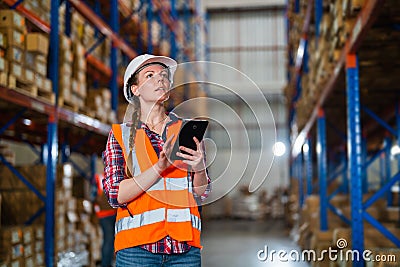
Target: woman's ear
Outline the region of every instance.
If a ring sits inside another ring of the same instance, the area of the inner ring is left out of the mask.
[[[131,88],[130,87],[132,93],[136,96],[140,96],[140,94],[138,90],[138,86],[136,85],[132,85]]]

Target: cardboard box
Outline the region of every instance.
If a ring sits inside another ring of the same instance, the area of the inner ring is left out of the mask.
[[[29,244],[33,243],[34,239],[34,230],[33,226],[25,226],[22,228],[23,236],[23,243],[25,244]]]
[[[44,227],[41,225],[36,225],[35,224],[34,229],[35,240],[43,240],[44,238]]]
[[[26,50],[42,54],[42,55],[46,55],[48,54],[49,40],[47,35],[40,33],[28,33],[27,36],[26,46]]]
[[[75,56],[73,62],[73,68],[76,73],[84,71],[86,71],[87,66],[86,64],[86,60],[84,56]]]
[[[41,7],[47,11],[50,11],[51,5],[51,0],[44,0],[40,1],[40,3]]]
[[[0,257],[5,260],[13,260],[18,258],[19,257],[23,256],[23,244],[22,246],[23,238],[23,233],[21,227],[18,226],[6,227],[3,226],[0,231]]]
[[[35,63],[35,69],[37,73],[45,77],[47,74],[47,62],[40,61],[36,60]]]
[[[7,28],[2,28],[1,26],[0,30],[0,34],[1,33],[4,35],[5,39],[5,46],[8,47],[13,46],[17,46],[23,49],[25,48],[25,34],[17,29]]]
[[[20,15],[17,11],[11,10],[0,10],[0,19],[2,27],[12,28],[16,28],[21,30],[24,31],[26,30],[25,19],[24,17]]]
[[[72,65],[70,63],[66,62],[62,63],[64,64],[60,64],[60,69],[59,71],[60,75],[65,76],[71,77],[72,75]]]
[[[25,258],[25,260],[24,267],[36,267],[37,265],[35,263],[35,258],[33,257],[29,257]]]
[[[0,72],[7,73],[8,73],[8,62],[6,61],[4,56],[1,56],[2,52],[1,54],[1,50],[0,53]]]
[[[47,57],[46,55],[38,54],[34,52],[25,50],[25,58],[24,60],[25,66],[34,70],[38,69],[37,68],[37,62],[41,62],[40,63],[45,65],[47,70]]]
[[[71,50],[71,39],[66,36],[67,35],[60,34],[59,44],[60,50],[60,54],[62,50],[63,51],[68,50],[68,51]]]
[[[59,59],[61,64],[65,63],[69,63],[72,64],[73,62],[73,55],[71,51],[69,50],[60,50]]]
[[[31,257],[33,255],[34,251],[34,249],[33,244],[25,244],[23,245],[24,249],[23,248],[24,252],[24,257]]]
[[[44,252],[44,241],[42,240],[36,240],[34,243],[34,250],[36,254],[40,254],[40,253]]]
[[[35,257],[34,257],[35,259],[35,261],[36,265],[34,266],[41,266],[45,264],[44,253],[36,253]]]
[[[48,92],[52,92],[52,81],[50,79],[44,78],[43,81],[43,86],[40,88],[44,89],[42,90]]]
[[[40,74],[36,73],[35,78],[35,83],[38,88],[42,88],[44,84],[44,79]]]
[[[9,74],[11,74],[18,78],[24,79],[24,74],[23,69],[21,65],[21,64],[14,62],[10,62],[9,65]]]
[[[25,55],[25,49],[24,51],[21,47],[15,46],[11,46],[6,49],[6,59],[9,61],[13,61],[22,64],[24,63]]]
[[[83,45],[82,44],[78,42],[74,42],[73,45],[72,49],[75,56],[79,57],[80,58],[84,58],[85,53],[85,49]]]
[[[12,260],[8,260],[4,262],[0,262],[0,267],[24,267],[24,262],[26,261],[22,258],[18,258],[20,259]]]
[[[35,75],[34,71],[31,70],[27,68],[23,68],[24,76],[24,78],[23,78],[25,82],[30,83],[34,83],[35,81]]]
[[[6,39],[4,33],[0,33],[0,47],[5,48],[6,46]]]

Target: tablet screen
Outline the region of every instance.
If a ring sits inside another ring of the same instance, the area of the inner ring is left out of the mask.
[[[187,120],[189,121],[184,121],[181,128],[178,136],[174,145],[171,155],[171,160],[179,160],[184,159],[175,155],[179,150],[179,146],[184,146],[191,149],[195,150],[197,149],[196,144],[193,139],[194,136],[200,141],[202,141],[205,132],[208,125],[208,121],[204,120]],[[183,151],[180,152],[188,154]]]

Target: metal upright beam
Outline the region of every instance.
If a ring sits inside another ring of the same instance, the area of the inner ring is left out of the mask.
[[[152,0],[147,0],[147,13],[146,13],[148,25],[147,42],[147,52],[151,54],[152,52],[153,54],[152,36],[152,29],[153,15],[153,11]]]
[[[103,21],[101,17],[94,13],[94,11],[85,4],[84,1],[78,0],[68,0],[71,4],[77,11],[85,16],[87,20],[93,24],[100,32],[115,42],[115,45],[119,47],[123,52],[131,58],[137,57],[136,51],[127,43],[120,37],[118,33],[113,31],[109,25]]]
[[[96,154],[92,154],[91,156],[90,163],[90,167],[91,171],[90,180],[91,190],[90,195],[93,200],[96,197],[97,193],[97,188],[95,175],[96,175],[97,156]]]
[[[49,117],[47,133],[47,148],[48,154],[47,158],[46,179],[46,199],[45,208],[46,212],[45,221],[45,262],[47,267],[51,267],[55,265],[54,235],[55,213],[54,209],[55,197],[54,193],[55,191],[55,184],[58,150],[58,139],[57,126],[58,122],[57,107],[54,106],[54,111]],[[49,61],[49,77],[52,82],[53,90],[56,96],[56,106],[58,105],[58,79],[59,75],[58,71],[59,59],[59,0],[53,0],[51,3],[51,23],[50,38]]]
[[[315,7],[314,5],[315,13],[315,34],[317,38],[316,37],[316,41],[318,44],[318,40],[320,33],[319,35],[320,30],[320,26],[322,18],[323,12],[323,0],[315,0]]]
[[[46,266],[50,267],[54,266],[55,260],[55,255],[54,245],[55,241],[54,234],[54,223],[55,209],[54,205],[55,201],[55,182],[57,163],[58,151],[57,128],[57,120],[54,116],[50,116],[48,126],[48,155],[46,173],[46,199],[45,208],[46,212],[45,221],[45,258]]]
[[[203,57],[204,53],[202,43],[203,38],[204,38],[203,34],[202,29],[204,29],[204,23],[203,12],[201,9],[201,1],[199,0],[195,0],[195,14],[196,18],[201,22],[199,23],[194,23],[194,36],[195,40],[194,45],[195,45],[194,50],[194,60],[199,61],[201,61],[205,59]]]
[[[299,13],[300,9],[300,0],[295,0],[294,8],[294,12],[297,13]]]
[[[182,50],[191,51],[189,50],[189,46],[192,42],[191,37],[192,32],[191,25],[190,21],[191,15],[190,7],[188,6],[189,4],[186,0],[183,5],[183,16],[184,24],[183,22],[184,28],[183,32],[184,32],[183,48]],[[182,56],[183,61],[185,62],[190,60],[190,57],[187,57],[185,52],[183,51]]]
[[[116,112],[118,107],[118,73],[117,54],[118,50],[114,40],[112,40],[111,53],[110,63],[112,72],[110,84],[111,96],[111,106],[112,110]],[[111,19],[110,17],[111,26],[110,24],[112,30],[117,33],[119,32],[119,21],[118,4],[118,0],[112,0],[111,3],[111,11],[110,9]]]
[[[176,39],[177,37],[174,31],[172,30],[171,29],[170,46],[170,55],[173,59],[177,59],[177,43]],[[173,21],[177,20],[176,1],[177,0],[172,0],[170,1],[171,9],[171,16]]]
[[[346,57],[346,71],[347,115],[348,156],[349,160],[350,176],[351,217],[352,239],[352,249],[358,251],[359,255],[362,255],[364,248],[363,204],[362,201],[362,134],[361,129],[359,80],[357,57],[355,54],[348,54]],[[364,266],[363,261],[354,261],[353,266]]]
[[[41,153],[40,160],[41,164],[45,164],[47,163],[48,153],[48,149],[47,142],[46,144],[42,144],[41,147]]]
[[[317,126],[317,144],[316,148],[318,163],[318,175],[319,183],[320,205],[320,231],[328,231],[328,222],[327,213],[328,207],[327,184],[327,163],[326,140],[326,121],[324,112],[321,108],[318,113]]]
[[[368,185],[367,166],[366,167],[367,160],[367,141],[365,136],[363,136],[362,139],[361,143],[362,151],[362,167],[363,165],[362,172],[362,191],[363,193],[367,193],[368,191]]]
[[[59,0],[51,1],[51,19],[50,36],[49,59],[49,68],[48,75],[52,83],[53,91],[55,95],[56,101],[56,105],[58,105],[58,98],[59,94],[58,85],[59,75],[58,71],[59,59],[59,23],[58,19],[59,15]]]
[[[384,140],[384,146],[385,151],[384,156],[385,174],[383,183],[381,187],[383,187],[390,179],[392,175],[391,164],[391,153],[392,141],[390,137],[388,136],[386,136]],[[391,192],[387,192],[386,194],[387,198],[387,205],[389,206],[393,206],[393,200]]]
[[[348,171],[348,163],[346,155],[344,151],[341,154],[341,160],[343,163],[342,179],[342,183],[341,185],[342,187],[341,191],[346,194],[348,194],[349,190],[349,186]]]
[[[335,67],[332,74],[329,79],[325,84],[324,88],[322,88],[321,93],[311,114],[309,119],[301,131],[295,138],[292,153],[293,157],[299,153],[298,147],[303,144],[304,140],[310,131],[317,117],[318,109],[323,105],[339,79],[342,67],[343,67],[346,60],[347,51],[355,52],[365,37],[369,29],[372,25],[375,19],[378,17],[379,9],[383,7],[384,0],[368,0],[357,17],[357,21],[351,32],[351,35],[348,39],[348,45],[345,46]],[[305,28],[308,23],[307,18],[307,13],[304,24]],[[311,4],[307,4],[307,8],[313,6],[312,2]],[[290,110],[290,115],[292,111]]]
[[[385,154],[383,153],[381,153],[379,159],[379,171],[380,182],[379,184],[381,189],[385,183]]]
[[[71,19],[72,15],[71,10],[71,5],[69,1],[65,1],[65,25],[64,32],[66,36],[70,37],[71,35]]]
[[[309,136],[306,140],[306,142],[303,146],[303,150],[305,163],[305,168],[306,174],[305,172],[306,182],[307,186],[306,191],[307,196],[312,194],[313,189],[312,186],[313,171],[312,156],[312,152],[311,145],[312,147],[311,139]]]

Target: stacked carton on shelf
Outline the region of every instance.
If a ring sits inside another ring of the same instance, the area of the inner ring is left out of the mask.
[[[299,129],[303,128],[307,122],[320,96],[321,90],[332,76],[333,70],[341,56],[343,48],[352,31],[357,19],[356,16],[361,8],[364,6],[366,1],[362,0],[339,0],[335,1],[328,1],[323,3],[323,12],[318,34],[316,31],[315,25],[311,25],[307,34],[308,72],[303,72],[301,78],[301,95],[295,106],[297,110],[297,125]],[[300,13],[290,12],[289,15],[290,28],[289,41],[289,48],[294,58],[295,58],[302,34],[302,29],[304,22],[306,1],[300,1]],[[291,99],[294,94],[294,90],[293,86],[287,86],[285,94]],[[293,10],[294,0],[289,3],[290,10]],[[292,77],[295,73],[292,71]]]
[[[73,60],[72,76],[72,80],[71,93],[73,101],[78,109],[82,110],[85,106],[85,100],[87,92],[86,73],[86,66],[85,49],[81,43],[74,41],[72,47],[73,54],[74,62]]]
[[[24,68],[25,74],[25,79],[31,79],[35,84],[38,88],[38,96],[46,99],[53,104],[55,103],[55,98],[54,94],[52,90],[52,84],[51,80],[47,79],[47,59],[49,43],[48,35],[41,33],[28,33],[26,37],[26,45],[25,64]]]
[[[6,37],[4,33],[0,32],[0,84],[3,85],[7,85],[7,79],[8,67],[8,63],[5,57],[6,41]]]
[[[27,33],[25,22],[25,18],[15,11],[11,10],[0,10],[0,16],[2,23],[0,27],[0,74],[0,83],[8,86],[9,88],[17,90],[34,97],[39,97],[52,104],[55,101],[50,80],[46,79],[47,70],[48,38],[46,34],[38,33]]]
[[[3,69],[8,70],[8,74],[12,77],[11,81],[7,81],[7,85],[11,82],[11,87],[15,88],[17,79],[22,82],[25,82],[23,67],[24,60],[26,27],[25,22],[25,18],[20,15],[15,11],[9,10],[0,10],[0,16],[2,23],[0,26],[0,33],[3,39],[2,42],[5,49],[2,53],[5,57],[8,66],[7,69],[4,65]]]
[[[3,226],[0,230],[0,265],[11,266],[24,266],[24,256],[23,235],[22,230],[20,226],[6,227]]]
[[[21,181],[6,167],[1,164],[0,169],[2,176],[0,180],[0,193],[3,197],[4,204],[0,214],[2,224],[1,229],[0,262],[0,266],[24,266],[35,266],[39,267],[44,266],[44,255],[43,230],[44,216],[42,215],[35,220],[32,225],[27,226],[23,225],[27,221],[43,206],[43,202]],[[37,166],[23,166],[15,167],[18,172],[22,175],[38,190],[44,195],[45,191],[46,177],[45,173],[46,167],[42,165]],[[29,202],[29,209],[25,204]],[[36,233],[41,230],[41,235]]]
[[[94,111],[95,117],[104,123],[115,123],[117,120],[117,116],[116,112],[111,110],[111,93],[109,88],[101,88],[97,89],[89,89],[88,94],[86,101],[86,106],[90,109]]]
[[[60,36],[59,43],[59,94],[58,98],[59,106],[64,107],[68,107],[74,110],[75,106],[71,92],[72,82],[72,71],[73,59],[71,39],[66,36],[61,34]]]

